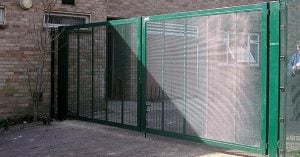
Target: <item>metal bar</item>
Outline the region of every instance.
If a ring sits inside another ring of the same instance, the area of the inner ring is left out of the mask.
[[[78,27],[77,32],[77,114],[79,117],[80,108],[79,110],[80,106],[80,30]]]
[[[92,27],[107,26],[118,25],[127,24],[131,24],[135,23],[140,19],[138,18],[130,18],[130,19],[114,20],[102,22],[92,23],[87,24],[83,24],[68,26],[64,26],[67,28],[65,29],[69,29],[72,30],[70,29],[86,28]]]
[[[277,155],[285,157],[286,153],[286,114],[287,96],[287,92],[280,92],[280,105],[279,109],[280,109],[279,113],[280,119],[284,119],[282,120],[284,121],[279,123],[279,154]],[[288,20],[287,13],[288,15],[287,6],[287,2],[284,0],[280,2],[280,23],[281,27],[280,34],[280,56],[284,56],[286,59],[287,53],[287,37],[288,33],[286,27],[288,24]],[[287,65],[287,61],[288,60],[284,59],[280,62],[280,86],[282,87],[286,87],[287,85],[287,71],[286,73]]]
[[[91,46],[92,50],[92,59],[91,57],[92,63],[92,70],[91,68],[92,74],[92,83],[91,81],[92,87],[92,92],[91,90],[92,94],[91,93],[92,97],[92,117],[94,120],[94,27],[92,27],[92,40],[91,38],[92,42],[91,40],[92,44]]]
[[[50,114],[51,118],[54,118],[55,112],[54,106],[55,100],[55,56],[56,46],[55,48],[56,44],[56,39],[54,38],[56,35],[56,31],[53,29],[51,29],[51,36],[50,34],[51,38],[51,97]]]
[[[268,49],[268,22],[268,7],[264,6],[261,17],[260,18],[261,24],[260,28],[261,29],[260,42],[260,51],[261,55],[262,56],[258,57],[260,66],[261,68],[261,74],[260,72],[261,78],[261,92],[260,90],[261,96],[261,110],[260,117],[261,115],[260,129],[261,137],[260,142],[260,146],[267,154],[267,145],[268,141],[267,138],[267,134],[268,126],[267,128],[268,114],[268,92],[268,86],[269,88],[268,81],[268,58],[269,54]]]
[[[202,143],[207,144],[213,146],[225,148],[230,149],[235,149],[243,151],[255,153],[264,154],[265,150],[262,149],[258,147],[254,147],[245,145],[238,144],[226,142],[214,140],[198,137],[176,133],[172,132],[164,131],[152,129],[147,128],[146,131],[146,132],[154,134],[162,135],[163,136],[175,138],[192,141],[199,143]]]
[[[90,122],[94,123],[103,124],[107,125],[121,128],[128,129],[136,131],[139,131],[139,129],[135,126],[125,124],[115,123],[117,122],[112,122],[104,120],[94,119],[85,117],[73,116],[68,116],[69,118],[79,120]]]
[[[277,2],[270,2],[270,6],[269,29],[270,33],[269,44],[269,55],[270,59],[269,64],[269,133],[268,131],[269,137],[269,156],[274,156],[274,157],[278,155],[278,141],[279,119],[279,79],[280,73],[279,68],[280,70],[279,55],[280,57],[279,50],[279,27],[280,29],[279,20],[279,3]]]
[[[162,46],[162,50],[161,55],[162,53],[161,61],[162,67],[161,74],[162,88],[161,86],[162,102],[162,111],[161,126],[161,130],[164,130],[164,109],[165,111],[164,106],[165,108],[164,104],[165,106],[164,101],[165,101],[164,98],[165,100],[164,95],[165,95],[164,90],[164,70],[166,69],[164,69],[165,49],[165,21],[163,21],[163,37]]]
[[[58,39],[59,43],[58,44],[58,85],[58,97],[57,116],[59,120],[62,120],[66,118],[68,110],[68,34],[67,29],[66,31],[64,27],[59,27],[59,33],[60,35]]]
[[[140,89],[141,87],[140,94],[140,101],[141,111],[140,109],[141,115],[140,114],[141,121],[141,131],[145,131],[146,127],[146,89],[147,74],[146,67],[147,63],[146,62],[146,42],[147,44],[146,37],[147,34],[146,29],[146,18],[142,17],[141,20],[141,36],[140,40],[141,49],[140,47],[141,52],[140,61],[140,71],[141,69],[140,76],[141,80]]]
[[[267,3],[261,3],[257,4],[254,4],[241,6],[237,6],[228,8],[222,8],[212,9],[193,11],[183,12],[168,14],[156,15],[149,17],[151,21],[157,21],[171,19],[176,19],[192,17],[203,16],[213,15],[226,14],[233,13],[246,12],[261,11],[263,7],[267,5]]]
[[[108,97],[111,97],[111,91],[110,93],[111,87],[111,83],[112,79],[110,78],[111,76],[111,66],[109,66],[110,60],[110,46],[109,44],[110,40],[109,42],[110,36],[110,26],[107,26],[106,29],[106,42],[105,40],[106,48],[106,59],[105,76],[105,119],[107,122],[108,114],[107,115],[108,107]]]
[[[205,137],[208,137],[208,114],[209,98],[209,93],[208,95],[209,91],[209,34],[210,36],[209,31],[209,16],[207,16],[206,23],[207,23],[206,28],[206,66],[207,64],[206,71],[206,95],[205,99],[206,97],[205,113]]]
[[[125,123],[124,122],[124,96],[125,92],[124,91],[126,87],[125,88],[126,84],[125,86],[126,79],[125,81],[126,77],[126,69],[127,71],[126,67],[127,65],[126,66],[127,61],[126,50],[126,44],[125,46],[126,42],[125,43],[126,39],[127,41],[124,29],[125,25],[123,25],[119,28],[121,29],[120,41],[121,45],[121,49],[120,53],[123,54],[121,58],[120,57],[121,61],[121,67],[122,65],[121,70],[122,68],[121,73],[121,124]]]
[[[187,77],[186,79],[187,72],[186,74],[187,68],[187,21],[188,20],[184,19],[184,48],[183,52],[184,60],[184,71],[183,76],[184,74],[184,81],[183,79],[184,86],[183,84],[184,88],[183,90],[184,98],[184,107],[183,124],[183,134],[186,134],[186,81]]]
[[[137,24],[137,42],[136,40],[137,48],[137,67],[138,65],[137,70],[137,106],[137,126],[141,132],[142,124],[141,125],[142,120],[141,107],[142,107],[144,103],[142,97],[143,91],[142,93],[143,87],[142,89],[143,84],[145,87],[142,77],[143,77],[142,72],[143,68],[142,59],[142,28],[143,18],[140,18]]]

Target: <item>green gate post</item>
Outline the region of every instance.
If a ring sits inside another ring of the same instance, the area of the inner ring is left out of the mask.
[[[138,120],[140,127],[140,131],[141,131],[145,132],[146,130],[146,89],[147,84],[146,83],[147,76],[146,65],[146,24],[145,17],[141,17],[140,24],[141,28],[140,28],[138,41],[139,43],[138,45],[140,46],[138,55],[139,61],[138,60],[139,69],[138,67],[140,77],[138,77],[140,82],[139,81],[138,87],[139,85],[139,90],[138,90],[140,95],[139,97],[140,99],[138,107],[139,107],[139,112],[137,113],[141,114],[136,118],[140,119]]]
[[[279,19],[280,21],[279,14],[279,3],[277,2],[270,2],[269,28],[269,83],[269,129],[268,133],[269,141],[268,139],[269,144],[268,151],[270,157],[274,157],[278,156],[278,152],[279,120],[279,88],[280,90],[279,83],[280,72],[279,70],[280,66],[279,65],[280,58],[279,51]]]
[[[138,57],[137,62],[138,67],[137,68],[138,72],[137,73],[137,102],[137,126],[140,132],[142,129],[142,123],[143,119],[142,115],[142,109],[145,105],[144,101],[144,95],[143,88],[141,87],[145,86],[145,84],[143,76],[145,75],[143,71],[144,71],[145,68],[142,62],[142,55],[143,57],[142,51],[143,53],[142,46],[142,39],[143,23],[143,19],[142,17],[138,19],[137,26],[137,53]]]
[[[65,27],[59,27],[59,31],[58,46],[58,83],[57,102],[57,118],[60,120],[62,120],[66,118],[67,117],[68,107],[68,35],[67,31]]]

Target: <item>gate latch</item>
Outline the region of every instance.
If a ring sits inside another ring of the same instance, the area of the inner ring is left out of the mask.
[[[280,91],[283,92],[285,92],[285,87],[280,87]]]

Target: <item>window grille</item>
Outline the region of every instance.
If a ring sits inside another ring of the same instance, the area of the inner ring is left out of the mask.
[[[47,27],[53,27],[64,26],[71,25],[82,24],[89,23],[90,21],[90,16],[88,15],[78,15],[62,13],[52,13],[48,14],[46,13],[44,17],[44,25]]]
[[[5,8],[0,6],[0,25],[4,25],[5,23]]]

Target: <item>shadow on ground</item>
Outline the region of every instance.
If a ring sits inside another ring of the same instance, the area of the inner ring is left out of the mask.
[[[197,143],[148,134],[146,139],[143,133],[107,126],[79,121],[71,121],[67,120],[62,122],[54,122],[49,126],[40,126],[28,128],[21,130],[9,131],[4,133],[0,133],[0,157],[32,157],[30,156],[38,157],[68,156],[85,157],[91,157],[95,156],[104,157],[108,156],[117,157],[192,157],[237,156],[256,156],[252,154],[247,154],[230,150],[220,149]]]

